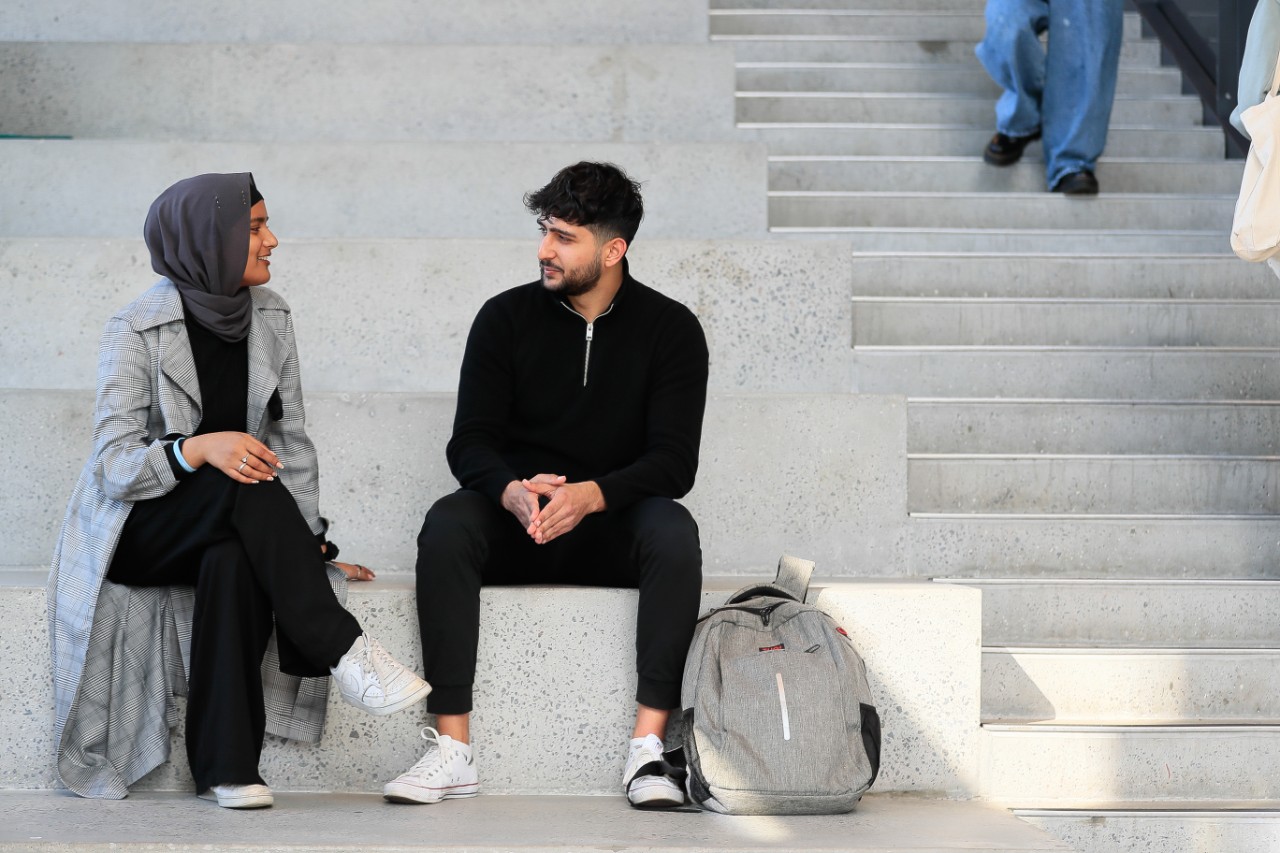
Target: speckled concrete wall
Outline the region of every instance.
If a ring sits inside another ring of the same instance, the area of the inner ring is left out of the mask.
[[[485,590],[473,729],[483,788],[492,793],[617,793],[633,711],[635,592],[623,590],[525,586]],[[815,600],[848,630],[865,659],[884,728],[884,763],[875,790],[941,792],[954,796],[973,795],[972,758],[977,734],[979,595],[975,590],[918,582],[824,583]],[[0,720],[0,753],[7,768],[2,787],[39,788],[55,786],[49,738],[52,714],[42,591],[30,577],[24,585],[7,580],[0,588],[0,673]],[[418,727],[430,721],[420,707],[384,719],[365,716],[332,695],[326,736],[316,748],[270,738],[261,766],[266,780],[283,790],[373,791],[414,762],[424,747]],[[408,581],[380,581],[352,586],[351,607],[365,628],[408,664],[420,666],[416,608]],[[180,790],[190,784],[178,729],[171,761],[138,784],[143,789]],[[722,603],[738,582],[711,582],[703,597],[704,608]]]

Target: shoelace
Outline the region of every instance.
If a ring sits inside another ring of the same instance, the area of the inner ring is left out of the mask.
[[[445,746],[441,743],[439,731],[427,725],[421,731],[421,737],[428,741],[429,745],[426,752],[409,770],[409,775],[417,775],[425,778],[444,771],[446,763],[452,756],[446,753]]]

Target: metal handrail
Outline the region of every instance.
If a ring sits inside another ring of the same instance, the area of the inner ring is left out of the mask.
[[[1238,78],[1248,26],[1257,0],[1220,0],[1217,5],[1219,35],[1216,51],[1193,25],[1176,0],[1134,0],[1137,11],[1179,67],[1187,81],[1199,96],[1208,114],[1218,121],[1224,132],[1224,155],[1231,158],[1244,157],[1250,142],[1230,125],[1229,118],[1237,103]]]

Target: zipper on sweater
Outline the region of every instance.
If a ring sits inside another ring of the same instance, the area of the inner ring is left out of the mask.
[[[591,346],[594,334],[594,322],[588,322],[585,317],[564,302],[558,303],[568,311],[586,322],[585,347],[583,373],[583,387],[587,386],[588,382],[589,368],[589,364],[591,352]],[[613,309],[614,305],[610,303],[610,306],[596,318],[597,320],[601,317],[608,315]]]

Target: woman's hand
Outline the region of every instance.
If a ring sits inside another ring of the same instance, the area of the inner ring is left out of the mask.
[[[371,581],[375,579],[376,575],[373,571],[362,565],[358,564],[352,564],[334,561],[334,565],[338,567],[346,574],[349,581]]]
[[[237,482],[248,484],[273,480],[277,470],[284,467],[277,456],[265,445],[247,433],[227,431],[193,436],[182,441],[181,450],[183,456],[191,466],[198,468],[206,464],[212,465]]]

